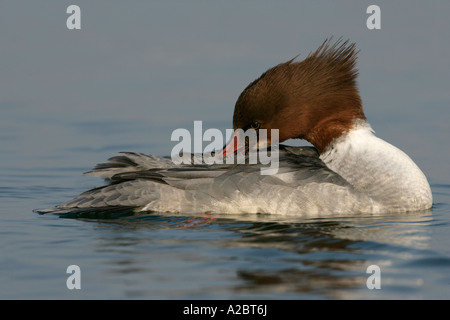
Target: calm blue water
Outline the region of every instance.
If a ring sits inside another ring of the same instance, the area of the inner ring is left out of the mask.
[[[450,111],[450,68],[447,15],[450,5],[445,3],[432,7],[403,1],[382,4],[382,30],[370,31],[365,27],[366,4],[338,2],[326,10],[319,4],[267,4],[257,8],[250,4],[207,6],[197,3],[171,5],[141,4],[128,5],[114,0],[107,6],[79,0],[82,11],[82,30],[70,32],[65,26],[67,3],[49,0],[45,6],[32,2],[6,1],[0,13],[0,37],[2,41],[0,69],[0,299],[7,299],[351,299],[450,299],[450,153],[448,146]],[[234,216],[128,214],[112,219],[96,217],[74,219],[33,213],[32,209],[53,206],[103,182],[98,178],[82,176],[82,172],[120,151],[136,151],[168,156],[174,143],[169,140],[171,132],[179,127],[193,130],[193,120],[204,120],[204,128],[230,128],[234,103],[241,90],[268,68],[300,53],[303,58],[331,34],[350,38],[361,48],[359,85],[367,116],[379,136],[399,147],[412,157],[429,178],[434,196],[433,209],[427,212],[379,216],[318,219],[284,218],[252,215]],[[69,290],[66,285],[68,265],[78,265],[81,270],[81,290]],[[369,290],[366,285],[369,265],[379,265],[381,272],[381,289]],[[411,17],[420,17],[421,23],[411,23]]]
[[[208,299],[251,298],[302,299],[306,298],[379,299],[448,299],[450,283],[450,252],[448,248],[450,185],[434,185],[435,205],[432,211],[419,214],[389,215],[378,217],[353,217],[330,219],[283,219],[250,215],[241,217],[140,214],[113,219],[67,219],[49,215],[43,216],[31,213],[31,208],[51,202],[46,198],[67,198],[82,189],[78,186],[54,187],[60,180],[62,185],[73,170],[48,171],[39,177],[38,170],[22,174],[22,179],[10,178],[17,185],[1,188],[2,217],[0,270],[1,288],[0,298],[6,299],[58,299],[63,298],[138,299]],[[366,286],[368,265],[378,265],[381,270],[381,290],[369,290]],[[66,268],[74,264],[81,268],[81,290],[68,290]],[[25,184],[30,180],[43,180],[43,184]]]

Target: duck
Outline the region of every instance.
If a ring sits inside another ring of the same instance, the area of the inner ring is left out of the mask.
[[[341,38],[334,42],[331,36],[303,60],[297,62],[297,57],[270,68],[245,88],[236,101],[232,121],[235,132],[268,130],[266,140],[252,146],[251,150],[269,149],[278,154],[277,170],[271,174],[261,174],[262,163],[206,163],[176,164],[169,158],[134,152],[121,152],[84,174],[104,178],[107,184],[84,192],[73,199],[41,212],[46,213],[55,213],[126,210],[173,213],[266,214],[311,217],[395,213],[426,210],[432,207],[432,193],[426,176],[406,153],[376,136],[364,113],[356,81],[359,72],[356,66],[358,52],[355,44]],[[297,147],[281,143],[290,139],[300,139],[308,141],[312,146]],[[234,145],[229,142],[219,153],[225,157],[238,151]],[[278,136],[279,144],[275,146],[270,135],[275,129]]]

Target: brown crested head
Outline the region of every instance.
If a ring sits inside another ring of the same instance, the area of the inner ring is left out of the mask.
[[[270,142],[270,129],[279,129],[279,142],[292,138],[305,139],[314,145],[321,153],[332,140],[349,131],[356,119],[365,119],[362,104],[356,84],[357,73],[355,44],[340,40],[330,45],[331,39],[327,39],[315,52],[309,54],[303,61],[295,62],[295,58],[271,68],[250,84],[240,95],[236,103],[233,118],[233,129],[267,129]]]

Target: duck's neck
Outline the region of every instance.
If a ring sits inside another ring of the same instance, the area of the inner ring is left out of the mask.
[[[354,186],[356,190],[365,193],[387,210],[406,211],[420,210],[430,208],[432,204],[432,197],[430,188],[426,177],[413,161],[402,151],[374,135],[373,131],[366,121],[358,120],[349,132],[334,140],[324,151],[320,157],[328,167],[341,176]]]

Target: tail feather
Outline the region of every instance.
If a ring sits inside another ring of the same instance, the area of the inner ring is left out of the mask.
[[[174,167],[173,162],[169,159],[141,153],[129,152],[121,152],[117,155],[108,159],[108,162],[98,164],[91,170],[84,173],[85,175],[96,176],[105,179],[110,180],[114,175],[129,172],[138,171],[142,171],[157,168],[167,168]]]

